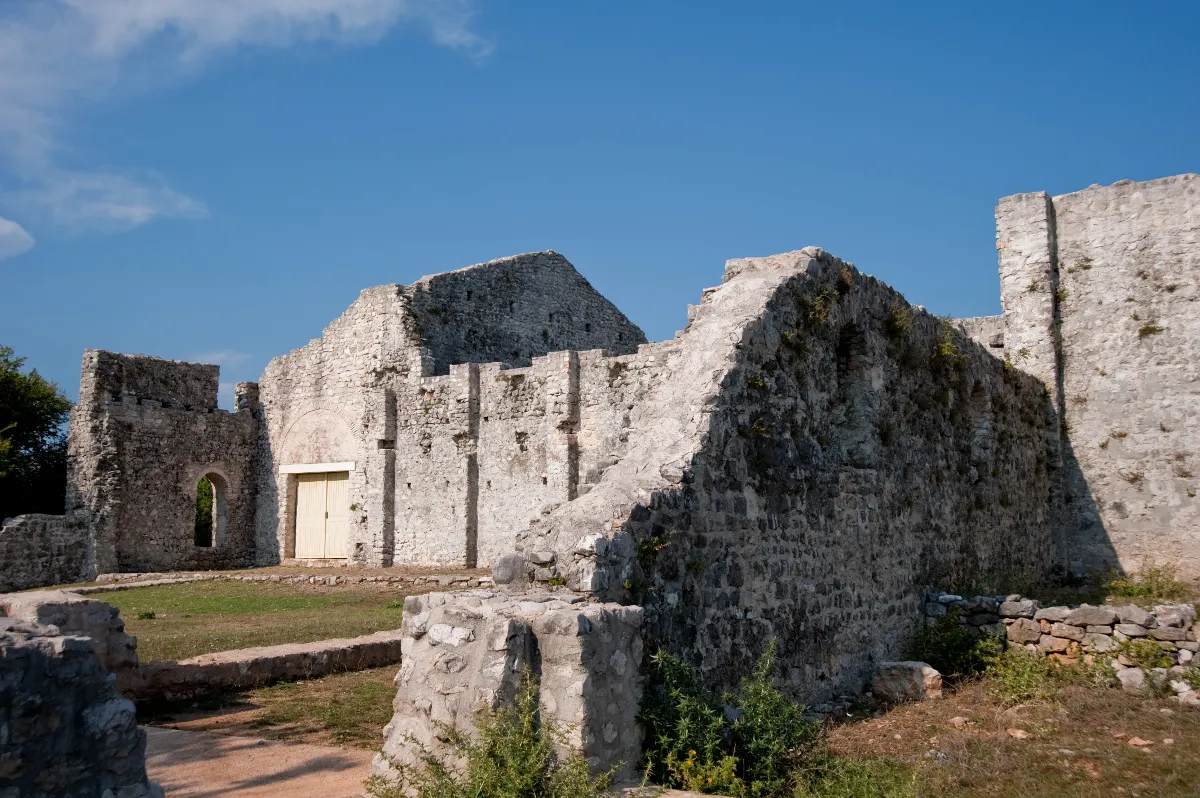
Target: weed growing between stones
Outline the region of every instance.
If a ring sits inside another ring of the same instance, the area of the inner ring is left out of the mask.
[[[993,685],[988,689],[993,698],[1010,705],[1035,701],[1044,702],[1053,700],[1059,690],[1068,685],[1101,686],[1115,686],[1115,680],[1111,668],[1097,659],[1096,664],[1081,662],[1072,666],[1064,665],[1052,658],[1038,655],[1017,647],[1010,647],[993,658],[984,672]]]
[[[422,766],[415,768],[393,764],[402,776],[396,783],[373,775],[367,782],[368,794],[377,798],[536,798],[601,798],[609,793],[612,771],[594,777],[590,774],[588,762],[577,751],[559,758],[555,747],[566,743],[567,731],[549,714],[540,709],[537,678],[527,671],[512,705],[491,713],[477,715],[477,734],[471,736],[446,727],[442,729],[451,745],[466,764],[461,771],[451,768],[428,752],[424,753]]]
[[[1122,656],[1134,666],[1144,669],[1169,668],[1173,663],[1171,657],[1153,640],[1130,639],[1119,642],[1117,653]]]
[[[791,701],[773,682],[775,642],[771,642],[750,675],[743,679],[737,690],[718,699],[703,689],[690,666],[663,650],[650,657],[649,683],[639,719],[647,733],[645,771],[648,780],[664,786],[738,798],[773,798],[777,796],[828,796],[900,798],[914,794],[906,772],[881,761],[861,762],[834,756],[827,749],[821,721],[806,719],[804,708]]]
[[[972,633],[960,622],[958,612],[953,610],[938,619],[933,625],[920,628],[914,635],[910,644],[910,657],[928,664],[948,677],[965,677],[982,674],[1001,652],[1002,644],[998,638],[990,636],[980,637]]]

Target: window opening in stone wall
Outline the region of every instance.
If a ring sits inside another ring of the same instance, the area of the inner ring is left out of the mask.
[[[215,474],[207,474],[199,480],[196,491],[194,529],[194,545],[198,547],[212,548],[223,542],[225,538],[227,519],[227,493],[223,480]]]

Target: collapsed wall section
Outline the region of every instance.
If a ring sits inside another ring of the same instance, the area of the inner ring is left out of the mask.
[[[79,403],[72,409],[68,446],[68,479],[67,514],[88,527],[93,547],[93,573],[242,567],[253,561],[256,411],[247,398],[253,395],[254,384],[239,384],[239,413],[217,410],[218,367],[87,349],[83,358]],[[207,475],[214,485],[214,527],[209,546],[196,545],[195,530],[197,490],[200,480]]]
[[[1072,571],[1117,567],[1135,571],[1152,564],[1173,563],[1186,577],[1200,574],[1200,410],[1200,377],[1194,351],[1200,336],[1200,284],[1200,176],[1187,174],[1145,182],[1126,181],[1054,197],[1039,193],[1002,198],[997,208],[997,232],[1005,326],[1005,351],[1010,363],[1041,378],[1051,389],[1062,416],[1062,462],[1067,479],[1062,560]]]
[[[673,651],[695,664],[712,684],[732,687],[772,636],[780,639],[781,663],[794,689],[810,699],[860,688],[878,661],[895,658],[920,617],[921,585],[962,583],[985,575],[1039,581],[1050,570],[1051,472],[1047,437],[1055,429],[1046,391],[1036,380],[1006,366],[947,323],[909,306],[898,293],[818,249],[729,263],[724,286],[709,291],[687,327],[664,352],[663,372],[630,413],[627,450],[590,491],[524,532],[518,545],[528,559],[553,557],[544,573],[600,597],[645,606],[647,642]]]

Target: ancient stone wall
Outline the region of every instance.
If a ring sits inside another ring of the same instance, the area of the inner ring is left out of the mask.
[[[1200,337],[1200,284],[1200,176],[1182,175],[1141,183],[1126,181],[1055,197],[1040,193],[1007,196],[996,208],[1004,318],[1004,351],[1011,364],[1042,379],[1050,388],[1062,418],[1061,461],[1067,478],[1059,557],[1072,571],[1116,566],[1135,571],[1147,564],[1172,563],[1185,575],[1200,575],[1200,478],[1200,372],[1193,352]]]
[[[663,370],[630,414],[626,450],[590,491],[521,534],[519,547],[532,562],[553,560],[535,573],[611,600],[645,605],[647,642],[674,650],[697,665],[713,685],[733,685],[772,636],[780,639],[781,660],[795,688],[809,698],[860,688],[877,662],[896,657],[921,615],[921,585],[1003,573],[1037,582],[1050,568],[1052,473],[1048,459],[1055,424],[1045,389],[1035,380],[1004,364],[950,325],[910,306],[893,290],[819,250],[730,262],[723,287],[709,291],[684,332],[658,350]]]
[[[364,290],[357,301],[310,344],[271,361],[263,375],[260,395],[266,422],[260,433],[261,464],[257,543],[260,563],[294,555],[295,475],[279,474],[281,465],[354,462],[349,485],[352,505],[351,560],[368,563],[486,564],[494,552],[510,546],[515,529],[550,506],[569,500],[574,489],[573,419],[578,367],[575,353],[550,351],[577,346],[610,348],[617,353],[634,351],[645,340],[640,330],[589,285],[565,259],[555,253],[533,253],[422,279],[410,286],[390,285]]]
[[[94,576],[90,554],[90,539],[86,526],[72,517],[42,514],[29,514],[6,519],[0,529],[0,593],[85,580]]]
[[[148,781],[145,770],[146,733],[137,726],[134,704],[118,695],[113,682],[97,656],[91,638],[59,635],[54,629],[14,620],[1,620],[0,625],[0,729],[0,796],[46,796],[50,798],[99,798],[118,795],[124,798],[163,798],[162,789]]]
[[[538,676],[540,703],[567,733],[567,745],[581,752],[598,772],[617,766],[621,780],[636,776],[642,743],[636,721],[641,693],[638,671],[644,649],[639,631],[643,612],[637,607],[582,602],[581,597],[567,593],[503,594],[482,589],[452,594],[433,593],[406,598],[403,628],[404,661],[396,679],[398,689],[393,718],[385,730],[385,743],[372,768],[378,776],[395,777],[395,767],[420,765],[423,749],[446,761],[455,761],[455,752],[445,744],[444,727],[473,732],[477,713],[509,705],[525,672]]]
[[[238,413],[217,410],[218,367],[88,350],[83,359],[79,402],[72,411],[69,437],[67,514],[87,525],[93,542],[94,571],[199,569],[248,565],[253,560],[256,432],[256,409],[245,399],[253,394],[253,384],[238,385]],[[201,478],[208,475],[214,484],[214,546],[196,546],[194,536],[196,492]]]

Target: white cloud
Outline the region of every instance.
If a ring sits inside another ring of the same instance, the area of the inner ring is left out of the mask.
[[[190,362],[209,364],[232,368],[248,361],[253,356],[248,353],[241,352],[230,349],[221,349],[200,353],[186,359]]]
[[[478,58],[489,54],[492,44],[471,29],[475,0],[1,0],[0,5],[0,159],[16,185],[2,192],[8,202],[60,224],[115,230],[132,228],[158,217],[194,217],[205,215],[205,204],[169,187],[161,178],[112,169],[70,168],[62,165],[71,111],[123,92],[145,91],[197,74],[212,59],[242,46],[276,48],[321,41],[354,46],[377,41],[402,20],[424,27],[435,42]]]
[[[22,227],[13,221],[0,217],[0,260],[21,254],[34,247],[35,239]]]
[[[231,411],[235,409],[235,383],[229,382],[220,382],[218,390],[218,406],[219,408]]]

